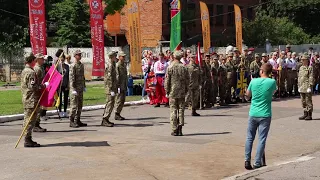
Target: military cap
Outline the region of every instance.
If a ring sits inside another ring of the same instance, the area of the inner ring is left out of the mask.
[[[266,53],[262,53],[261,57],[262,56],[263,57],[267,57],[267,54]]]
[[[302,60],[308,60],[310,58],[306,55],[303,55],[301,59]]]
[[[112,57],[117,55],[117,52],[116,51],[112,51],[108,53],[108,57]]]
[[[243,51],[248,51],[248,47],[244,46],[246,47],[243,47]]]
[[[298,54],[295,52],[293,52],[292,55],[295,56]]]
[[[25,58],[25,62],[28,63],[30,63],[36,59],[36,58],[33,53],[29,53],[31,54]]]
[[[118,56],[126,56],[126,55],[123,51],[119,51]]]
[[[286,48],[290,48],[292,47],[288,44],[287,43]]]
[[[234,52],[239,51],[237,47],[236,46],[233,50]]]
[[[256,53],[255,56],[256,59],[258,57],[259,59],[260,55],[259,53]]]
[[[272,56],[273,55],[277,55],[277,52],[273,52]]]
[[[180,51],[175,51],[173,54],[174,58],[179,59],[179,61],[182,57],[183,53]]]
[[[251,51],[255,51],[255,48],[252,47],[247,50]]]
[[[72,54],[75,56],[83,53],[81,50],[77,50]]]
[[[35,56],[35,58],[40,59],[46,57],[41,53],[37,53]]]
[[[229,57],[233,57],[235,55],[231,52],[229,52],[227,56]]]

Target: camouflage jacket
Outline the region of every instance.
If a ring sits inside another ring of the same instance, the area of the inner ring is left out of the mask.
[[[112,92],[117,92],[117,80],[116,63],[114,62],[108,62],[106,66],[104,78],[105,89],[107,94],[110,94]]]
[[[79,93],[84,91],[85,85],[84,67],[84,65],[80,62],[74,62],[74,63],[70,65],[69,80],[70,86],[70,90],[73,91],[77,91]]]
[[[167,70],[166,74],[165,85],[166,94],[168,94],[170,98],[185,98],[186,95],[189,89],[189,74],[187,68],[183,66],[185,65],[179,63],[179,62],[174,61]]]
[[[298,85],[300,93],[307,93],[307,89],[310,88],[312,89],[313,85],[313,68],[311,67],[305,66],[301,66],[299,70],[298,79]]]
[[[189,84],[189,88],[194,90],[195,89],[199,89],[199,87],[201,83],[201,74],[199,65],[195,64],[190,64],[186,67],[188,68],[189,76],[189,80],[190,80]]]
[[[28,65],[26,65],[21,74],[21,87],[22,97],[22,101],[24,108],[35,108],[40,96],[40,90],[43,88],[39,82],[36,73],[33,68],[32,68]]]
[[[217,83],[219,76],[218,74],[219,70],[219,64],[212,63],[211,65],[211,69],[212,81],[215,83]]]
[[[258,62],[254,61],[252,62],[251,62],[250,66],[250,70],[251,74],[253,77],[257,77],[259,76],[260,68],[262,65],[261,61]]]
[[[236,67],[234,63],[230,61],[229,61],[224,64],[226,65],[224,65],[228,73],[229,72],[236,72]]]
[[[125,63],[121,63],[120,60],[116,65],[116,72],[117,76],[115,77],[117,77],[116,82],[117,80],[117,88],[120,88],[120,91],[125,93],[127,91],[128,79],[128,75],[127,68]]]

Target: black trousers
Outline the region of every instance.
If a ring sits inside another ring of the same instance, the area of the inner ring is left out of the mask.
[[[62,89],[60,93],[60,97],[59,97],[60,99],[59,112],[63,112],[61,111],[62,107],[62,103],[64,106],[64,112],[68,111],[67,110],[68,104],[69,90],[64,90],[66,89],[62,87],[61,89]],[[62,99],[62,93],[64,97],[62,102]]]

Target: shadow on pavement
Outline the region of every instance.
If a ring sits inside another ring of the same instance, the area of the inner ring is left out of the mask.
[[[188,134],[184,134],[184,136],[203,136],[218,135],[229,134],[232,132],[221,132],[219,133],[200,133]]]
[[[153,126],[158,124],[140,124],[142,123],[136,124],[121,124],[117,123],[116,122],[115,127],[119,126],[117,127],[148,127]],[[159,124],[157,125],[161,125],[163,124]]]
[[[234,115],[220,114],[208,114],[204,115],[200,115],[199,117],[202,117],[200,116],[205,117],[225,117],[232,116]]]
[[[96,130],[87,130],[84,129],[80,130],[68,130],[54,131],[47,131],[47,133],[58,133],[71,132],[80,132],[93,131],[98,131]]]
[[[99,141],[97,142],[87,141],[85,142],[69,142],[59,143],[53,144],[41,145],[41,147],[63,147],[67,146],[76,147],[97,147],[106,146],[110,146],[107,141]]]
[[[146,117],[142,118],[128,118],[125,120],[152,120],[164,118],[165,117]]]

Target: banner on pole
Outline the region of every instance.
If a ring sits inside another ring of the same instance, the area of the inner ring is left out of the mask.
[[[46,30],[45,9],[45,4],[44,0],[29,0],[29,25],[30,41],[32,49],[33,54],[41,53],[45,55],[47,54],[46,43]]]
[[[200,10],[201,14],[202,30],[203,41],[204,53],[208,53],[210,52],[211,42],[210,25],[210,19],[209,12],[207,6],[204,2],[200,1]]]
[[[142,68],[141,70],[142,65],[141,58],[141,37],[140,24],[140,20],[139,5],[138,0],[127,0],[128,12],[128,21],[129,29],[128,27],[130,39],[130,71],[132,75],[142,74]]]
[[[235,18],[236,34],[236,46],[241,53],[242,51],[242,46],[243,42],[242,37],[242,18],[241,11],[238,5],[234,4]]]
[[[104,76],[105,67],[104,46],[104,36],[103,17],[104,13],[102,5],[102,0],[91,0],[89,1],[90,11],[90,18],[91,36],[93,56],[92,76]]]
[[[170,49],[171,51],[180,50],[181,48],[181,7],[180,0],[172,0],[170,6],[171,4],[171,24],[170,43]]]

